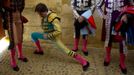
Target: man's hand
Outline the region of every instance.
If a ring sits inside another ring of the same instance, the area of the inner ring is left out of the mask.
[[[123,15],[121,18],[121,21],[127,22],[127,15]]]
[[[123,12],[127,10],[127,6],[125,6],[121,8],[121,12]]]
[[[84,21],[85,18],[82,16],[81,15],[78,19],[78,20],[80,24],[83,20]]]

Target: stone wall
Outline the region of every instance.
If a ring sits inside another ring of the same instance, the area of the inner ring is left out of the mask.
[[[26,2],[26,7],[30,8],[33,7],[38,3],[42,2],[49,6],[50,7],[56,7],[58,5],[70,4],[70,1],[72,0],[28,0],[24,1]],[[99,0],[96,0],[97,3]]]
[[[57,5],[61,5],[62,1],[60,0],[28,0],[24,1],[26,2],[26,7],[31,8],[37,6],[35,5],[41,2],[44,3],[48,6],[51,7],[55,7]]]
[[[57,12],[61,12],[62,0],[26,0],[25,3],[26,1],[26,6],[24,7],[29,8],[33,8],[39,3],[45,3],[48,7],[48,8],[56,11]]]
[[[26,3],[26,8],[34,8],[36,5],[37,4],[41,2],[46,4],[48,7],[48,8],[53,10],[57,12],[58,13],[60,13],[63,9],[64,11],[63,7],[67,5],[70,6],[70,1],[72,0],[27,0],[25,1]],[[96,4],[98,1],[100,0],[96,0]]]

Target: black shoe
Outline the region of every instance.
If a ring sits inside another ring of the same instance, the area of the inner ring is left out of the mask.
[[[19,71],[19,67],[17,65],[16,67],[12,67],[13,70],[15,71]]]
[[[120,64],[119,66],[120,68],[122,73],[125,74],[127,74],[127,68],[122,68]]]
[[[87,64],[84,66],[83,67],[83,71],[87,71],[87,70],[90,65],[90,64],[87,60]]]
[[[104,66],[109,66],[110,62],[106,62],[104,59]]]
[[[88,50],[87,52],[83,52],[84,55],[87,56],[88,56]]]
[[[35,54],[43,55],[45,53],[42,51],[39,52],[35,50],[34,53]]]
[[[24,58],[18,58],[18,60],[20,60],[24,62],[28,62],[28,60],[25,56]]]

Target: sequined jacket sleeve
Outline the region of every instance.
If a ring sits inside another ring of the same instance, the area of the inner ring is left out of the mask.
[[[92,13],[94,13],[96,6],[96,0],[92,0],[91,3],[92,3],[90,9],[91,7]]]
[[[54,25],[54,31],[53,32],[48,33],[47,37],[52,40],[52,39],[55,39],[58,36],[61,35],[61,27],[60,27],[60,21],[57,18],[55,18],[58,15],[54,14],[49,16],[48,20],[49,22],[53,20],[52,25]],[[55,18],[55,19],[54,18]],[[53,19],[54,19],[54,20]]]
[[[100,0],[97,4],[97,10],[100,16],[103,17],[104,13],[102,9],[102,7],[104,3],[105,0]]]
[[[74,5],[74,0],[71,0],[71,7],[73,11],[73,14],[76,19],[80,16],[77,12]]]

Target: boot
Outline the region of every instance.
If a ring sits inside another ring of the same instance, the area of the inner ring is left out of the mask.
[[[78,52],[78,50],[79,38],[75,38],[74,41],[74,46],[72,50],[76,52],[77,50]]]
[[[18,51],[18,59],[24,62],[28,62],[28,59],[27,58],[23,56],[22,49],[22,43],[20,43],[17,45]]]
[[[77,54],[74,56],[74,60],[75,59],[82,65],[83,71],[86,71],[90,65],[90,63],[84,59],[81,55]]]
[[[104,66],[108,66],[110,64],[111,56],[110,58],[111,54],[111,47],[106,47],[106,54],[104,62]]]
[[[120,54],[120,65],[119,66],[122,72],[122,73],[127,74],[127,69],[125,63],[125,54],[121,53]]]
[[[34,52],[34,54],[38,54],[43,55],[44,53],[42,49],[41,48],[39,40],[38,39],[35,43],[35,44],[37,47],[37,48]]]
[[[12,49],[11,48],[10,53],[11,61],[10,59],[12,69],[15,71],[19,71],[19,68],[16,63],[15,56],[15,51],[16,50]]]
[[[88,40],[84,39],[82,41],[82,50],[85,56],[88,56],[87,45],[87,41]]]

